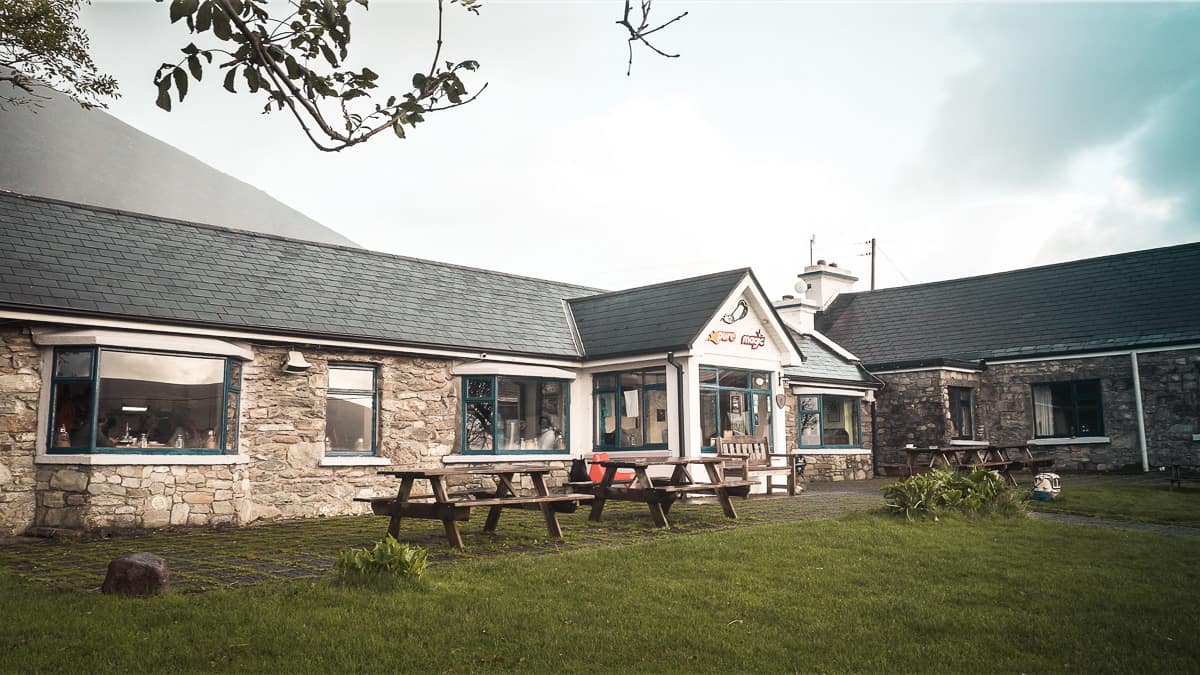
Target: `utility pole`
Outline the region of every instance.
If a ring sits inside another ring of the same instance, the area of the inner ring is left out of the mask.
[[[875,290],[876,284],[876,277],[875,273],[876,265],[876,238],[873,237],[869,242],[871,247],[869,255],[871,259],[870,280],[870,290]]]

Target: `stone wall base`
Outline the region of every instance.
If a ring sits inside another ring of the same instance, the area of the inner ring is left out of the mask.
[[[804,473],[804,481],[809,482],[856,480],[866,480],[874,477],[871,454],[804,454],[807,463]]]
[[[99,532],[116,530],[153,529],[171,526],[194,526],[213,527],[242,525],[249,522],[251,505],[247,496],[249,485],[245,468],[238,465],[188,466],[110,466],[55,465],[37,467],[37,499],[32,532],[54,532],[60,530]]]

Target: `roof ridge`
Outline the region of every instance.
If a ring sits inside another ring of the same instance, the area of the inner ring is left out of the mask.
[[[580,296],[565,299],[569,303],[585,300],[602,298],[632,292],[672,286],[738,273],[744,274],[750,272],[750,267],[744,267],[690,277],[612,291],[604,291],[592,295]]]
[[[907,291],[918,288],[969,282],[997,277],[1053,268],[1070,266],[1131,256],[1165,251],[1171,249],[1183,249],[1191,247],[1200,247],[1200,242],[1189,242],[1181,244],[1174,244],[1073,260],[1064,261],[970,276],[897,286],[873,290],[853,291],[839,293],[835,301],[840,298],[854,296],[861,297],[871,294],[877,295],[893,292]]]
[[[31,195],[0,188],[0,196],[10,196],[21,199],[48,203],[105,213],[140,218],[251,237],[298,243],[391,259],[396,259],[429,264],[447,268],[484,273],[503,277],[548,283],[580,290],[604,292],[602,289],[565,282],[458,264],[379,251],[367,248],[320,242],[274,234],[257,232],[225,226],[183,220],[175,218],[76,202],[35,195]]]

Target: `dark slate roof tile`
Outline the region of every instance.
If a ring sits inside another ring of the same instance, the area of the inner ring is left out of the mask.
[[[810,335],[799,333],[790,329],[793,338],[803,353],[805,358],[802,365],[783,369],[785,375],[795,381],[802,381],[806,379],[825,380],[833,380],[850,383],[871,385],[876,382],[857,362],[847,359],[820,340]]]
[[[840,295],[816,318],[817,329],[859,356],[869,367],[930,359],[984,360],[1004,357],[1081,352],[1115,348],[1200,341],[1200,246],[1200,242],[955,280]]]
[[[624,354],[646,353],[684,348],[690,344],[718,311],[721,304],[748,273],[748,268],[724,272],[621,291],[571,299],[569,303],[587,357],[591,359]]]
[[[303,334],[336,335],[361,339],[574,358],[579,356],[561,301],[598,292],[592,288],[332,245],[320,244],[33,198],[0,191],[0,279],[4,304],[129,317],[217,324]]]

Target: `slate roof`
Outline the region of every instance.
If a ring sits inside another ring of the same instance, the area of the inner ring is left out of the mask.
[[[595,293],[597,289],[345,247],[246,232],[0,192],[0,307],[59,311],[72,314],[150,320],[189,325],[217,325],[279,334],[362,339],[386,343],[579,358],[563,299]]]
[[[857,355],[870,370],[936,359],[971,361],[1051,355],[1200,342],[1200,242],[954,280],[839,295],[826,310],[817,314],[815,328]]]
[[[810,335],[801,333],[788,329],[805,356],[803,366],[783,368],[784,375],[795,382],[805,381],[842,383],[867,386],[876,386],[878,381],[863,369],[860,364],[844,357],[836,352],[822,341]]]
[[[660,352],[686,349],[693,343],[737,285],[750,272],[747,267],[723,272],[631,289],[571,299],[569,303],[587,358],[591,359],[629,354]]]

